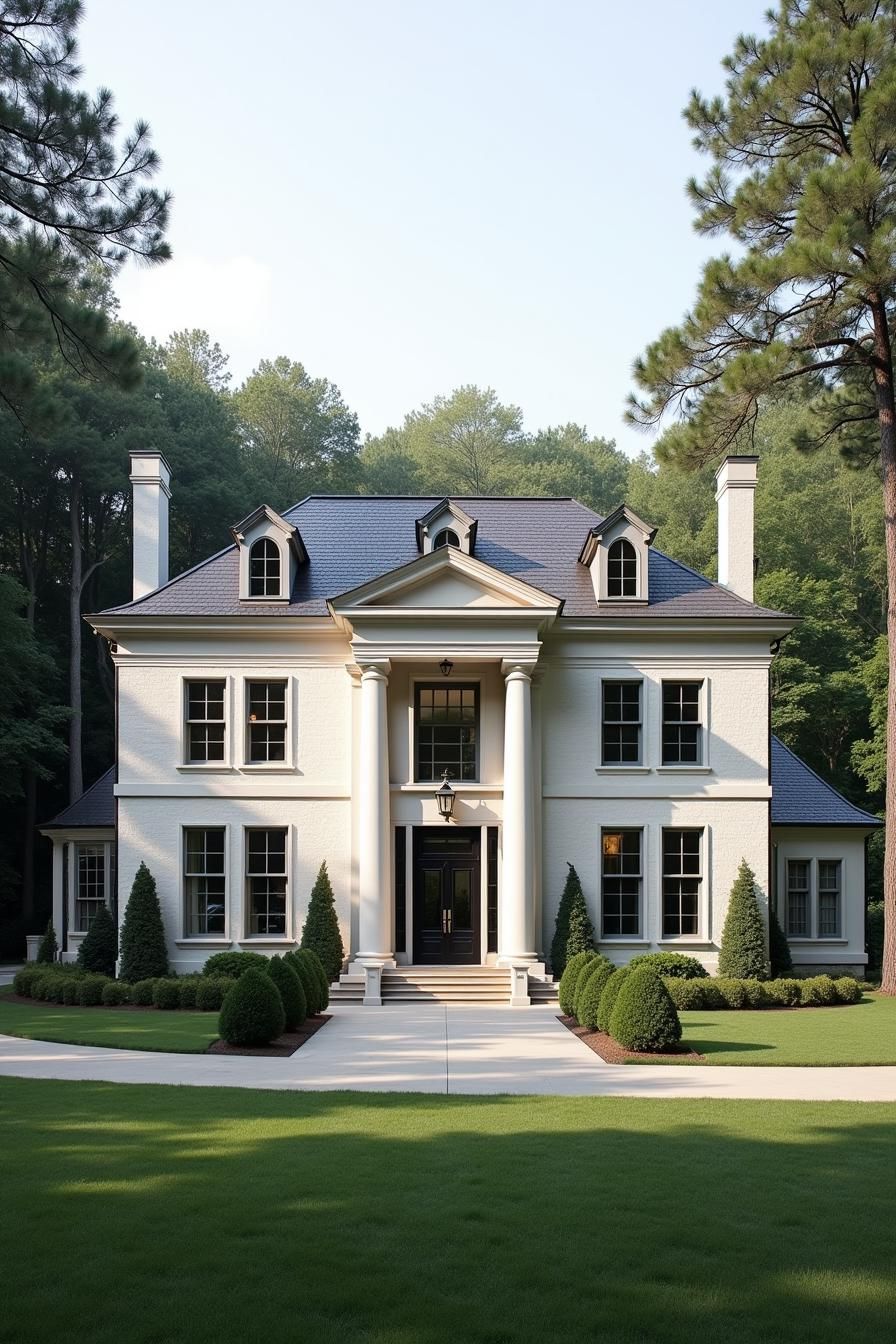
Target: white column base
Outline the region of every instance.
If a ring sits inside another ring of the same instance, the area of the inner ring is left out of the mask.
[[[518,963],[511,967],[511,988],[510,1007],[530,1007],[530,1001],[528,989],[528,963]]]

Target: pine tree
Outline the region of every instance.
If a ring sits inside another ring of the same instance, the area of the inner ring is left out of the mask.
[[[113,976],[117,954],[117,932],[112,914],[104,903],[99,908],[90,923],[88,931],[78,950],[77,961],[85,970]]]
[[[166,976],[169,970],[165,931],[154,879],[145,864],[141,862],[133,883],[121,930],[121,956],[120,979],[132,983],[146,979]]]
[[[776,978],[787,975],[792,971],[793,965],[788,941],[782,929],[774,908],[769,906],[769,950],[772,976]]]
[[[551,947],[551,969],[555,979],[560,979],[570,958],[578,952],[594,949],[594,931],[588,913],[579,877],[573,865],[568,863],[568,873],[558,907],[554,936]]]
[[[321,866],[312,891],[301,937],[300,948],[314,950],[322,962],[326,975],[331,982],[337,980],[341,972],[345,954],[335,909],[334,895],[325,860]]]
[[[742,858],[737,877],[732,888],[722,934],[718,970],[720,976],[725,977],[767,980],[771,974],[766,946],[766,934],[758,902],[754,874]]]
[[[36,959],[37,963],[51,963],[55,962],[58,950],[58,943],[52,921],[48,921],[47,927],[39,945]]]

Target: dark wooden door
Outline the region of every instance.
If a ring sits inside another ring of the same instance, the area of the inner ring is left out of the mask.
[[[451,827],[444,830],[433,828],[415,829],[414,896],[414,962],[418,964],[479,964],[481,960],[480,831],[476,829]]]

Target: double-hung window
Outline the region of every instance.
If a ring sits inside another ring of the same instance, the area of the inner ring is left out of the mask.
[[[186,936],[224,935],[225,931],[225,831],[223,827],[187,828],[184,832],[184,885],[186,905],[185,918]]]
[[[702,764],[701,682],[663,682],[662,765],[673,765]]]
[[[247,758],[250,763],[284,763],[286,758],[287,708],[286,695],[287,681],[272,681],[251,681],[247,683]]]
[[[478,765],[477,758],[479,726],[479,685],[444,684],[420,685],[415,690],[415,736],[416,778],[418,782],[439,781],[447,769],[451,780],[472,781],[477,779]]]
[[[663,833],[662,920],[662,937],[696,936],[699,931],[699,914],[702,889],[702,831],[695,829],[687,830],[665,829]]]
[[[818,860],[818,914],[817,937],[822,938],[838,938],[841,934],[841,860]]]
[[[602,831],[602,868],[601,921],[603,937],[640,936],[641,928],[642,870],[642,834],[640,830],[606,830]]]
[[[642,687],[639,681],[603,681],[602,686],[602,761],[603,765],[641,764],[642,714]]]
[[[271,538],[263,538],[252,544],[249,555],[249,592],[251,597],[280,596],[281,590],[281,557],[279,547]]]
[[[799,859],[790,859],[787,864],[787,937],[806,938],[810,936],[811,865],[809,860]]]
[[[225,746],[225,680],[211,680],[191,680],[186,683],[186,763],[223,762]]]
[[[247,829],[245,842],[247,931],[249,936],[286,935],[287,866],[287,829],[283,828]]]
[[[105,845],[78,845],[76,851],[77,863],[75,929],[79,932],[87,932],[94,917],[100,908],[105,904],[106,890],[106,874]]]

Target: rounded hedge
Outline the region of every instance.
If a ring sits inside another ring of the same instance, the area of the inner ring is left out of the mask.
[[[153,997],[156,978],[148,978],[143,980],[132,983],[130,987],[131,1001],[134,1005],[148,1007],[153,1005]]]
[[[569,960],[561,976],[558,988],[558,996],[561,1012],[567,1016],[572,1016],[574,1012],[575,1000],[575,993],[579,976],[585,966],[595,958],[597,954],[591,949],[574,954]]]
[[[107,984],[113,983],[108,977],[90,974],[84,977],[79,983],[78,1003],[82,1006],[96,1006],[101,1005],[103,991]]]
[[[307,1016],[312,1017],[320,1013],[321,1009],[321,992],[319,979],[310,961],[296,951],[285,955],[284,960],[291,965],[298,975],[305,993]]]
[[[284,1010],[285,1031],[293,1031],[303,1023],[307,1014],[307,1007],[304,988],[298,974],[292,965],[279,956],[272,956],[268,964],[268,974],[280,992]]]
[[[72,977],[68,977],[64,980],[62,995],[62,1003],[69,1006],[78,1004],[79,1000],[79,980]]]
[[[285,1020],[283,1003],[279,990],[269,975],[259,970],[249,968],[239,977],[227,992],[219,1014],[219,1034],[228,1044],[248,1046],[264,1046],[283,1034]]]
[[[704,1011],[707,1007],[707,993],[702,979],[682,979],[674,977],[664,977],[663,981],[671,999],[677,1011]]]
[[[610,967],[605,980],[614,968],[607,958],[598,953],[594,958],[587,962],[582,969],[576,981],[573,1002],[573,1015],[581,1022],[580,1013],[581,999],[587,985],[595,974],[603,967]]]
[[[838,1002],[838,995],[834,981],[830,976],[822,974],[801,981],[801,1001],[803,1006],[832,1006]]]
[[[862,995],[862,986],[852,977],[846,976],[834,979],[834,988],[839,1002],[845,1004],[854,1004],[860,1002]]]
[[[628,965],[616,969],[608,978],[604,986],[598,1006],[598,1029],[604,1032],[609,1031],[611,1017],[617,997],[630,972]]]
[[[177,979],[169,978],[160,978],[155,981],[153,993],[153,1003],[156,1008],[167,1010],[178,1009],[180,1005],[180,987]]]
[[[610,1033],[616,1041],[626,1049],[641,1052],[654,1052],[668,1049],[681,1039],[681,1027],[677,1012],[662,979],[650,968],[642,966],[631,971],[625,978],[616,998],[610,1020]]]
[[[589,966],[581,978],[576,1003],[576,1015],[581,1026],[590,1030],[597,1030],[600,1001],[607,982],[614,972],[614,965],[605,958],[596,958],[598,964],[593,969]]]
[[[177,979],[179,991],[179,1008],[184,1009],[192,1009],[196,1007],[196,998],[200,976],[195,975],[182,976]]]
[[[101,1001],[104,1006],[118,1006],[129,1003],[129,986],[121,981],[112,981],[103,987]]]
[[[798,979],[782,977],[768,982],[764,986],[765,996],[774,1006],[787,1007],[793,1007],[801,1005],[801,983]]]
[[[210,977],[201,976],[197,983],[195,995],[195,1006],[197,1010],[217,1012],[221,1010],[226,995],[238,980],[226,976]]]
[[[314,949],[309,947],[297,949],[296,956],[305,958],[317,979],[319,988],[319,1012],[325,1011],[329,1004],[329,983],[325,969],[320,957]]]
[[[206,960],[202,972],[203,976],[237,979],[249,969],[255,969],[266,973],[268,959],[261,954],[249,951],[234,952],[230,951],[214,954]]]
[[[646,965],[662,978],[672,978],[690,980],[708,978],[708,973],[705,967],[695,958],[683,954],[671,952],[642,953],[631,959],[628,965],[632,970]]]

